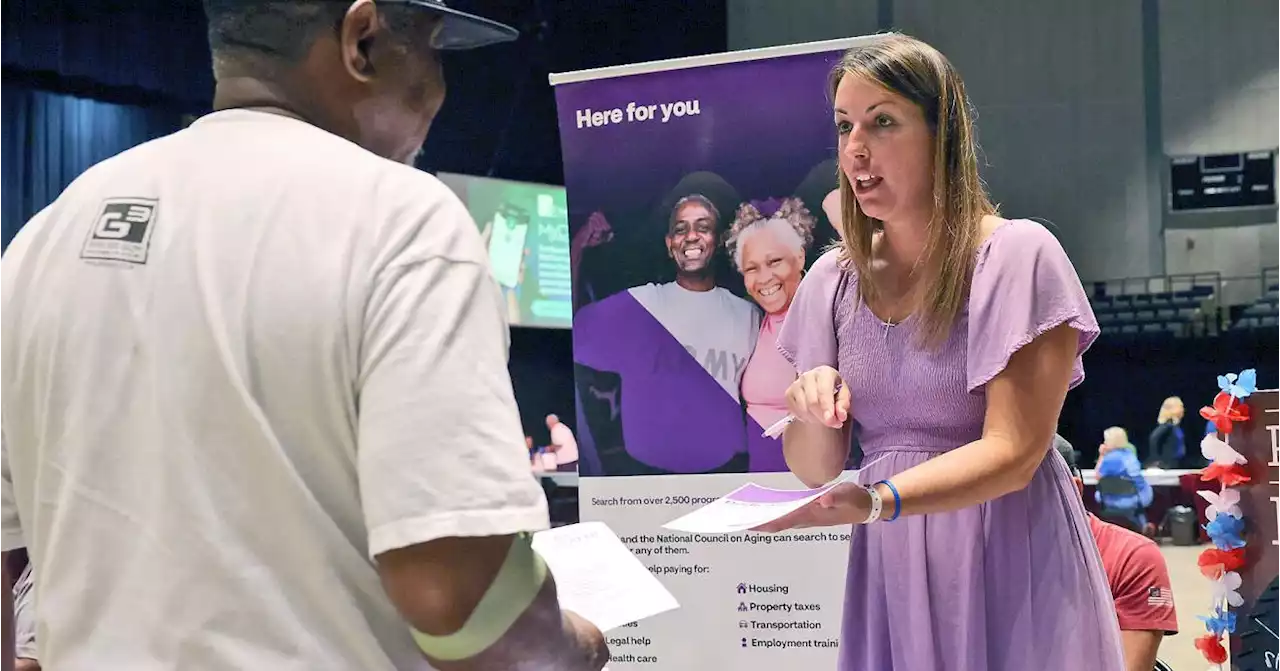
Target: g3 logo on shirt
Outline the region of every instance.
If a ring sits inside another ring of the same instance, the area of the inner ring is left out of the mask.
[[[146,264],[150,239],[158,208],[158,200],[141,198],[113,198],[105,200],[97,218],[92,227],[81,254],[82,259],[118,261],[136,264]]]

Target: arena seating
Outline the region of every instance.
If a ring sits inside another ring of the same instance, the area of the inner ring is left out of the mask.
[[[1261,296],[1252,303],[1240,309],[1231,322],[1231,329],[1251,329],[1276,328],[1278,324],[1278,314],[1280,314],[1280,305],[1278,305],[1278,293],[1280,293],[1280,282],[1277,282],[1277,269],[1268,269],[1263,278],[1264,290]]]
[[[1177,337],[1203,335],[1216,332],[1220,278],[1216,273],[1194,275],[1141,278],[1131,278],[1095,283],[1091,304],[1105,335],[1163,334]]]

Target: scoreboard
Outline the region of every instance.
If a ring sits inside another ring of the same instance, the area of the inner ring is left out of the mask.
[[[1177,212],[1253,207],[1273,207],[1277,204],[1276,195],[1275,150],[1170,158],[1170,211]]]

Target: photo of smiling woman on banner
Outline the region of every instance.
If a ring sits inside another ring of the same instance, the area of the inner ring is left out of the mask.
[[[744,203],[739,207],[725,244],[734,266],[742,276],[747,294],[765,312],[756,344],[742,376],[741,394],[750,421],[747,428],[749,471],[767,472],[787,470],[780,439],[762,435],[764,430],[787,415],[785,392],[795,378],[795,370],[777,349],[777,338],[806,268],[806,254],[811,244],[816,219],[798,198]]]

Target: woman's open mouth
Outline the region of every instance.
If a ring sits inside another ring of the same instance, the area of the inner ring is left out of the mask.
[[[863,195],[868,193],[873,190],[882,183],[883,178],[878,176],[872,175],[868,173],[858,175],[854,177],[854,189],[856,194]]]

